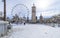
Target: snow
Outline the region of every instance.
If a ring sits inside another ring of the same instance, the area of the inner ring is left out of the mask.
[[[4,24],[2,23],[8,24],[10,22],[6,21],[1,21],[0,19],[0,24]]]
[[[60,38],[60,28],[52,27],[47,25],[41,24],[25,24],[27,25],[19,24],[21,25],[17,24],[19,25],[13,24],[12,32],[11,32],[10,36],[7,37],[10,38]],[[4,38],[6,38],[5,36]]]

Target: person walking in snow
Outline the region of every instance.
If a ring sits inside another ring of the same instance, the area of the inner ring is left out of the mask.
[[[24,25],[26,24],[25,21],[23,21]]]

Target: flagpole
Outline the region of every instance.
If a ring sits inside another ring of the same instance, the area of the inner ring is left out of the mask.
[[[6,21],[6,0],[4,0],[4,21]]]

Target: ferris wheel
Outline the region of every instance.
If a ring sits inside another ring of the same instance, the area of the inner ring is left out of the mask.
[[[28,17],[29,15],[29,10],[27,6],[23,4],[17,4],[12,8],[11,15],[14,16],[15,16],[16,13],[19,17]]]

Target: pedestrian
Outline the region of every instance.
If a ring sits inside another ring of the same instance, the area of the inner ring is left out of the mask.
[[[23,21],[24,25],[26,24],[25,21]]]
[[[25,21],[24,24],[25,26]]]

